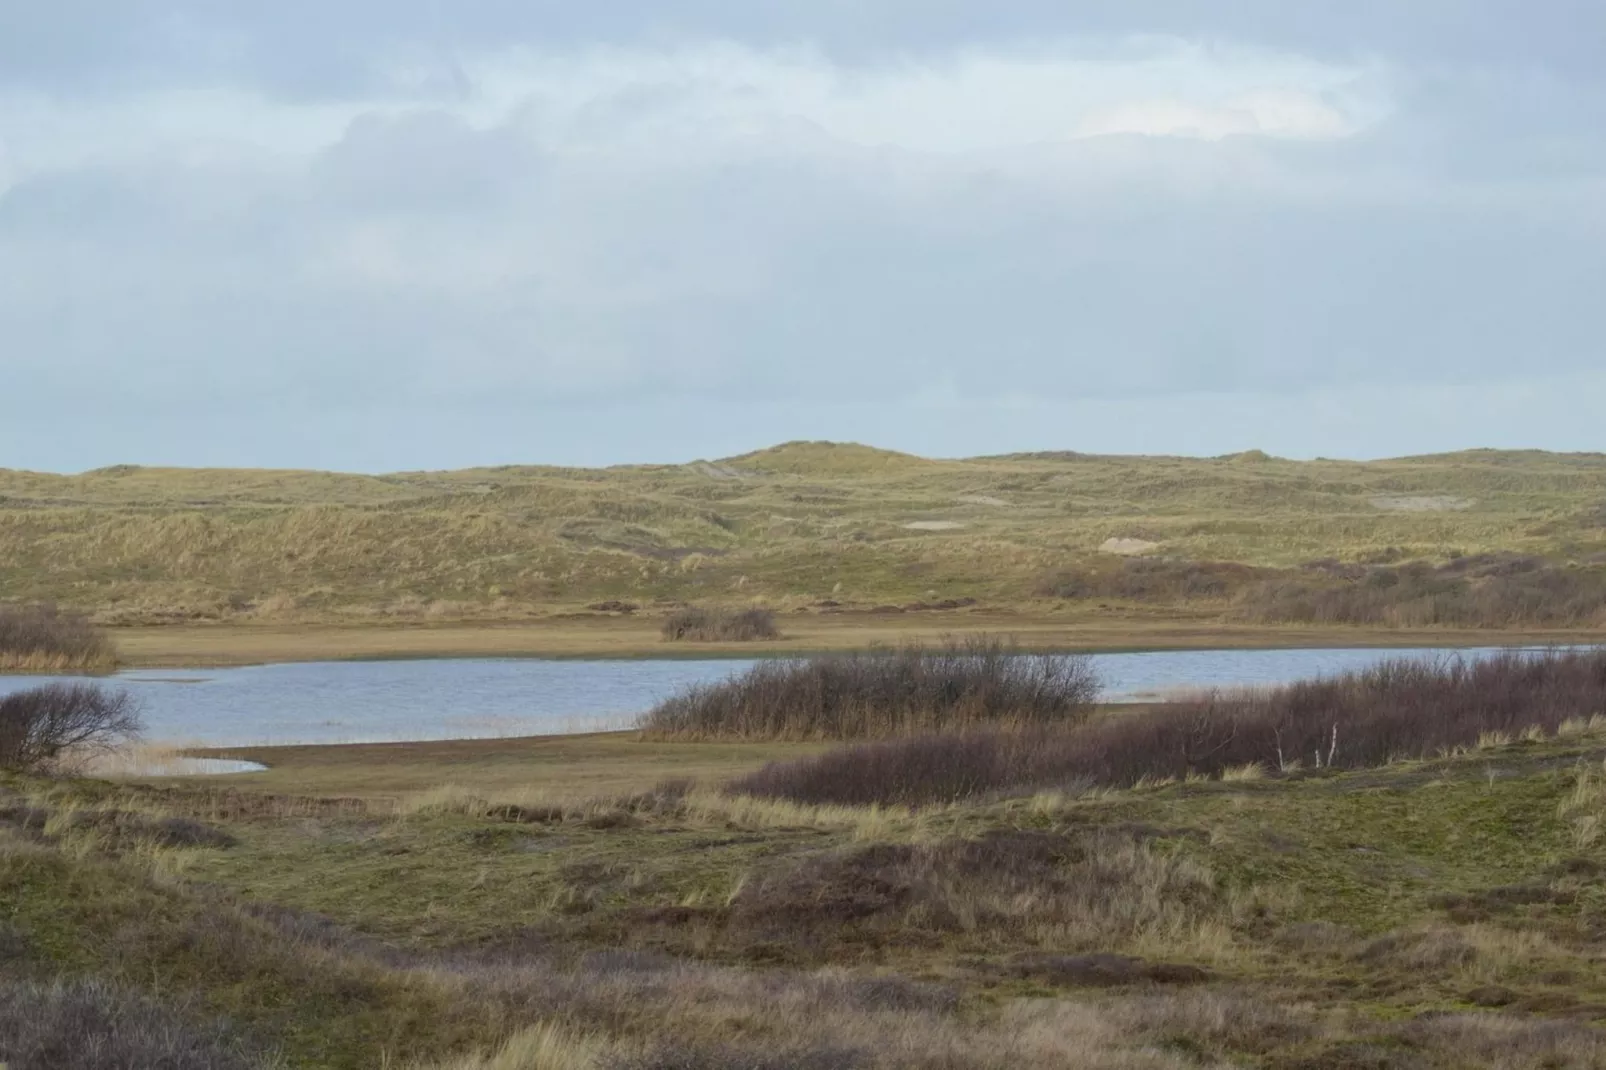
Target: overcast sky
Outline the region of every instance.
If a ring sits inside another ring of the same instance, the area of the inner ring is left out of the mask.
[[[1606,449],[1606,5],[1596,0],[679,0],[278,0],[0,0],[0,466],[70,471],[116,463],[394,469],[500,463],[670,461],[726,455],[792,438],[837,438],[944,456],[1036,449],[1370,457],[1480,446]]]

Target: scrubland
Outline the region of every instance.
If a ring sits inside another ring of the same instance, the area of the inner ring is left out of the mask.
[[[669,742],[617,736],[251,751],[271,772],[222,781],[124,783],[8,777],[0,788],[0,1060],[29,1069],[95,1058],[179,1067],[407,1067],[419,1070],[865,1068],[1489,1068],[1606,1066],[1606,744],[1603,655],[1576,653],[1465,665],[1408,665],[1251,695],[1223,695],[1129,711],[1080,708],[1053,733],[1083,764],[1039,766],[939,798],[899,792],[899,780],[829,764],[874,749],[975,738],[970,727],[873,743]],[[829,770],[873,802],[773,787],[795,769]]]
[[[112,468],[70,477],[0,470],[0,602],[53,601],[112,625],[325,625],[405,629],[470,623],[598,630],[597,637],[639,628],[644,645],[677,609],[772,610],[784,635],[813,620],[846,618],[871,631],[919,630],[924,620],[1011,612],[1021,623],[1071,621],[1121,630],[1170,620],[1217,627],[1380,629],[1598,629],[1606,602],[1606,456],[1483,451],[1373,462],[1285,461],[1253,453],[1213,459],[1045,454],[937,461],[853,445],[794,443],[722,461],[593,470],[529,467],[366,476],[321,473]],[[1143,548],[1140,559],[1102,550]]]

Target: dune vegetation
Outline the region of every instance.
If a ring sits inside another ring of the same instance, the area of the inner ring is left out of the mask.
[[[108,671],[117,665],[115,649],[109,638],[82,615],[61,612],[53,604],[24,606],[0,606],[0,672],[58,673],[63,672],[83,673]]]
[[[734,783],[733,791],[808,804],[927,805],[1013,792],[1126,788],[1149,782],[1228,778],[1251,779],[1297,771],[1374,768],[1405,760],[1425,760],[1523,737],[1576,736],[1606,727],[1606,650],[1538,653],[1512,652],[1479,659],[1391,660],[1365,670],[1262,690],[1213,692],[1144,709],[1056,725],[949,723],[917,737],[845,748],[790,762],[775,763]]]
[[[642,718],[640,728],[649,739],[832,740],[882,738],[977,727],[1020,728],[1076,724],[1092,712],[1100,687],[1090,662],[1085,657],[1027,653],[995,637],[975,636],[929,645],[917,644],[761,662],[728,681],[694,687],[659,704]]]
[[[939,461],[852,445],[793,443],[715,462],[585,469],[512,467],[376,476],[289,472],[114,468],[70,476],[0,470],[0,601],[55,601],[104,623],[253,622],[415,623],[599,618],[626,603],[657,619],[685,605],[763,606],[782,614],[856,614],[882,620],[1005,609],[1038,614],[1265,622],[1273,626],[1600,627],[1606,559],[1606,456],[1484,451],[1373,462],[1289,461],[1254,453],[1212,459],[1041,454]]]
[[[1247,728],[1229,767],[1176,759],[1186,735],[1163,737],[1149,775],[1114,760],[1148,747],[1110,744],[1110,775],[1099,781],[1096,762],[934,801],[861,805],[760,791],[780,744],[643,743],[628,737],[253,750],[275,769],[225,782],[109,783],[0,775],[0,1061],[25,1070],[72,1065],[449,1070],[1037,1070],[1194,1070],[1208,1068],[1431,1070],[1606,1067],[1606,726],[1581,717],[1589,687],[1600,688],[1598,655],[1478,668],[1412,667],[1217,703]],[[1335,757],[1267,766],[1261,729],[1334,702],[1344,710]],[[1378,709],[1404,697],[1431,725],[1406,738]],[[663,755],[678,751],[703,780],[663,779]],[[1120,732],[1121,715],[1108,710],[1071,732]],[[587,764],[605,763],[610,790],[592,794]],[[1449,717],[1471,694],[1489,691],[1473,715]],[[456,782],[418,791],[429,769]],[[387,762],[407,770],[384,789]]]

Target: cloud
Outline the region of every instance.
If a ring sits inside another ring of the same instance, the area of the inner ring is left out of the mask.
[[[1606,264],[1606,91],[1573,63],[1570,43],[1490,2],[1468,18],[1501,21],[1511,40],[1448,26],[1449,7],[1429,0],[1385,21],[1365,6],[1273,5],[1092,4],[1069,22],[1062,6],[928,4],[925,22],[907,5],[686,5],[673,24],[529,4],[399,5],[384,19],[369,4],[193,7],[129,2],[79,40],[30,23],[31,59],[0,26],[0,371],[9,397],[105,412],[104,464],[175,439],[175,412],[204,413],[272,461],[314,442],[373,467],[419,465],[454,442],[504,443],[498,460],[540,455],[592,413],[630,412],[645,456],[678,441],[683,413],[747,428],[737,414],[785,411],[788,433],[813,437],[806,419],[870,429],[869,412],[932,452],[1012,448],[1006,436],[1069,418],[1123,442],[1119,422],[1087,419],[1094,409],[1183,413],[1200,398],[1424,398],[1451,388],[1488,401],[1517,368],[1564,384],[1528,403],[1559,405],[1594,368],[1605,318],[1592,291]],[[394,429],[416,418],[392,464],[348,428]],[[951,449],[925,437],[939,400],[971,415],[941,417]],[[1470,414],[1459,426],[1469,442],[1489,434]],[[24,445],[15,419],[0,450]]]

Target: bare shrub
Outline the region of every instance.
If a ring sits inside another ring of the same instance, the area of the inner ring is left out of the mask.
[[[868,739],[962,730],[984,725],[1063,725],[1082,721],[1092,712],[1100,687],[1090,659],[1074,656],[1030,655],[989,636],[949,640],[938,646],[909,645],[899,648],[764,661],[728,682],[696,686],[658,705],[645,717],[641,728],[654,738],[827,739]]]
[[[1506,553],[1462,557],[1437,567],[1420,561],[1397,566],[1338,566],[1323,562],[1297,573],[1267,580],[1244,591],[1237,614],[1254,622],[1429,627],[1507,628],[1516,627],[1578,627],[1606,624],[1606,573],[1598,569],[1562,569],[1540,558]]]
[[[64,759],[103,750],[138,737],[144,726],[137,703],[127,692],[106,690],[90,684],[53,684],[0,697],[0,769],[43,772],[57,768]]]
[[[1043,596],[1065,599],[1103,599],[1144,602],[1223,601],[1240,593],[1268,574],[1267,570],[1229,562],[1187,561],[1158,558],[1129,558],[1112,565],[1103,563],[1077,570],[1065,570],[1045,577],[1039,584],[1038,593]]]
[[[246,1050],[221,1024],[200,1024],[144,998],[95,982],[47,985],[0,982],[0,1064],[12,1070],[76,1070],[87,1066],[105,1070],[256,1070],[270,1064]]]
[[[91,671],[109,669],[115,665],[115,653],[109,640],[84,617],[59,611],[53,605],[35,606],[0,606],[0,671],[49,672]]]
[[[664,641],[721,642],[738,642],[772,640],[781,638],[774,612],[766,608],[739,609],[699,607],[693,606],[674,611],[663,623],[661,633]]]
[[[1128,787],[1143,781],[1222,773],[1256,763],[1274,771],[1293,767],[1354,769],[1380,765],[1397,758],[1426,758],[1457,747],[1471,747],[1492,733],[1512,739],[1531,727],[1550,734],[1570,720],[1587,719],[1606,707],[1606,650],[1538,653],[1508,652],[1484,659],[1396,660],[1341,676],[1296,683],[1265,691],[1223,692],[1059,731],[979,731],[957,739],[923,738],[865,744],[798,761],[773,764],[734,783],[731,790],[813,804],[924,804],[954,801],[995,792],[1072,785]]]

